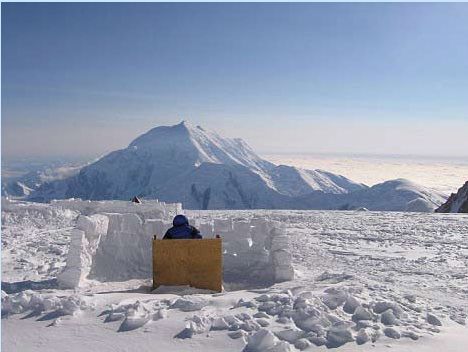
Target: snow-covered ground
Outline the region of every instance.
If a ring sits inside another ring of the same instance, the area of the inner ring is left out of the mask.
[[[188,217],[201,223],[214,219],[249,219],[263,217],[283,223],[290,240],[290,252],[295,270],[295,279],[266,287],[255,285],[242,287],[226,284],[226,292],[214,294],[190,289],[163,288],[156,293],[150,293],[151,280],[97,283],[72,290],[59,290],[56,278],[65,265],[72,229],[76,226],[77,211],[57,209],[45,204],[29,204],[22,212],[2,211],[2,351],[265,351],[324,350],[335,347],[342,351],[388,350],[399,351],[465,351],[468,344],[468,330],[465,325],[468,311],[468,216],[460,214],[436,214],[356,211],[187,211]]]

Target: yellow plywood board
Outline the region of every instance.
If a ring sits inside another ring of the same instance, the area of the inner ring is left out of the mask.
[[[154,239],[152,244],[153,248],[153,286],[155,288],[161,285],[189,285],[193,287],[221,292],[222,288],[222,239],[166,240]]]

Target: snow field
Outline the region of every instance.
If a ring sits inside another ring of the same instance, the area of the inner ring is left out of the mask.
[[[244,285],[228,285],[229,291],[217,294],[186,288],[161,287],[149,294],[150,279],[115,282],[95,280],[93,263],[80,258],[84,252],[95,260],[102,246],[96,245],[115,235],[119,244],[137,247],[135,254],[142,255],[133,235],[134,226],[149,234],[164,226],[166,220],[142,218],[140,214],[91,214],[79,216],[78,212],[47,206],[41,209],[18,205],[13,211],[3,210],[2,286],[3,348],[13,350],[52,351],[60,342],[57,336],[66,336],[70,352],[80,351],[83,339],[95,339],[89,350],[135,349],[155,351],[160,344],[168,350],[214,351],[213,342],[231,351],[289,351],[337,348],[344,351],[391,349],[398,351],[419,350],[419,346],[443,345],[446,351],[463,351],[467,315],[468,217],[457,214],[413,214],[378,212],[276,211],[190,211],[187,215],[198,226],[212,231],[211,235],[220,234],[225,240],[225,254],[251,252],[244,257],[263,263],[284,262],[283,251],[288,252],[295,271],[293,281],[260,284],[253,271],[244,270]],[[69,243],[75,231],[81,231],[81,249],[78,264],[90,272],[82,286],[66,291],[57,286],[56,278],[72,254],[67,257]],[[59,269],[40,274],[37,267],[54,260],[59,264]],[[240,278],[242,261],[231,268],[233,278]],[[76,329],[91,326],[86,335],[76,336]],[[109,246],[102,255],[105,260],[116,248]],[[61,254],[50,252],[48,247],[64,249]],[[41,329],[41,345],[36,343],[37,329]],[[261,246],[266,257],[258,256]],[[274,265],[267,264],[271,275]],[[25,257],[28,265],[20,265]],[[23,253],[18,257],[12,250]],[[140,269],[132,268],[132,275]],[[115,273],[106,267],[105,272]]]

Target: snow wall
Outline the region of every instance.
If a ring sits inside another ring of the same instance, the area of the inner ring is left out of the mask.
[[[66,266],[58,278],[59,284],[62,288],[74,288],[86,285],[88,280],[107,281],[124,281],[132,279],[147,279],[152,277],[152,239],[155,234],[160,239],[172,223],[174,205],[168,204],[169,208],[159,212],[143,212],[138,208],[141,204],[132,205],[133,213],[104,213],[89,215],[80,215],[77,220],[76,228],[71,231],[72,236]],[[258,218],[247,221],[226,219],[205,223],[198,223],[196,219],[191,222],[198,226],[204,238],[211,238],[219,234],[223,239],[224,282],[246,284],[250,283],[264,284],[290,280],[294,277],[288,237],[280,223]],[[144,218],[150,213],[153,217],[156,213],[160,218]],[[77,204],[73,203],[74,209],[78,211]],[[165,203],[159,203],[163,208]],[[91,208],[87,205],[87,211]]]
[[[161,218],[173,216],[182,212],[182,207],[181,203],[166,203],[156,200],[145,200],[141,203],[135,203],[128,201],[120,201],[116,200],[108,201],[93,201],[77,199],[69,199],[65,200],[52,200],[50,204],[53,206],[76,211],[84,215],[89,215],[103,213],[135,213],[140,215],[143,219],[150,218]]]

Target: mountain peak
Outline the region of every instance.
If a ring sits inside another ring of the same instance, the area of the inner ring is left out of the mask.
[[[203,126],[197,125],[193,125],[190,121],[186,120],[182,120],[181,122],[171,127],[176,128],[184,129],[190,132],[193,132],[198,130],[204,132],[209,132],[202,127]]]
[[[156,146],[160,144],[169,143],[175,140],[178,144],[184,139],[188,138],[190,133],[190,125],[185,121],[183,121],[178,124],[170,126],[158,126],[153,128],[147,132],[141,135],[132,141],[129,145],[129,147],[145,147]]]
[[[204,162],[208,162],[218,164],[226,164],[231,165],[236,164],[261,171],[274,166],[263,160],[243,141],[239,139],[224,138],[214,132],[206,130],[199,125],[195,126],[183,119],[180,123],[170,126],[159,126],[154,128],[138,137],[130,143],[128,149],[146,151],[152,155],[170,155],[180,163],[188,164],[197,166]]]
[[[171,127],[187,128],[188,129],[192,128],[192,126],[190,122],[186,120],[181,120],[181,122]]]

